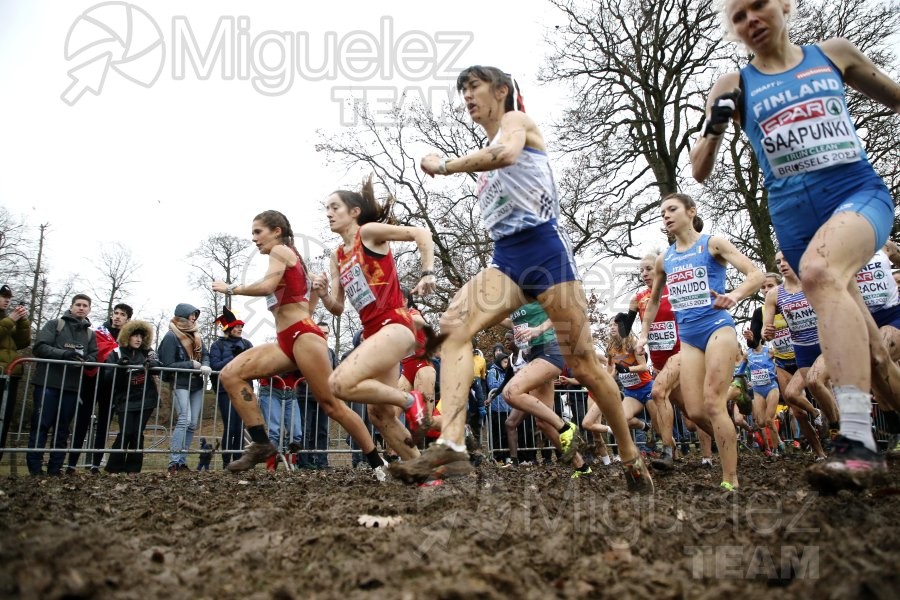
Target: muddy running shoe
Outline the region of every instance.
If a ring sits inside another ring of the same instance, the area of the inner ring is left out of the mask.
[[[571,476],[572,479],[576,479],[589,476],[593,473],[591,468],[586,463],[582,469],[576,469]]]
[[[248,470],[252,468],[257,464],[265,461],[277,453],[276,447],[270,442],[263,444],[254,442],[245,448],[244,452],[241,458],[230,462],[227,467],[228,471],[237,472]]]
[[[382,465],[378,466],[373,469],[375,477],[378,482],[385,482],[387,479],[387,468],[389,468],[389,463],[382,458]]]
[[[700,467],[702,469],[711,469],[713,468],[712,459],[710,458],[701,458]]]
[[[620,463],[621,464],[629,491],[636,492],[643,495],[648,495],[654,493],[654,485],[651,477],[644,463],[642,458],[639,456],[629,461]]]
[[[576,425],[570,422],[566,422],[568,428],[560,434],[560,443],[563,454],[562,461],[567,464],[573,460],[575,455],[584,444],[583,440],[579,434]]]
[[[265,462],[267,471],[271,471],[273,472],[277,470],[278,458],[277,454],[271,456],[267,458]]]
[[[427,409],[423,394],[418,391],[414,390],[409,392],[413,399],[413,404],[404,411],[406,422],[412,434],[417,435],[423,427],[426,421]]]
[[[814,426],[819,431],[824,425],[823,417],[822,413],[820,409],[816,409],[816,415],[813,419],[812,422]]]
[[[668,471],[674,469],[674,447],[667,447],[663,447],[662,452],[660,456],[651,460],[650,465],[656,470]]]
[[[417,458],[409,461],[402,461],[392,464],[389,469],[390,474],[395,478],[406,483],[424,483],[432,479],[442,479],[466,475],[474,470],[471,464],[467,453],[455,451],[443,444],[437,443],[430,446]]]
[[[807,478],[811,485],[824,492],[834,492],[844,489],[861,490],[873,484],[887,469],[884,459],[875,452],[871,451],[860,442],[838,435],[833,442],[833,454],[828,460],[811,465],[806,472]]]
[[[723,480],[720,484],[720,489],[727,492],[733,493],[737,493],[737,487],[732,484]]]

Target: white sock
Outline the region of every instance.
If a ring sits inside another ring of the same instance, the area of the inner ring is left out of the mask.
[[[608,456],[604,456],[601,458],[603,465],[609,465],[611,464],[611,460],[609,456],[607,455]]]
[[[834,386],[833,390],[840,413],[840,424],[841,434],[849,439],[861,442],[865,447],[874,452],[876,448],[871,426],[871,396],[855,386]]]
[[[444,445],[453,450],[457,452],[467,452],[465,444],[457,444],[443,438],[437,440],[436,444]]]

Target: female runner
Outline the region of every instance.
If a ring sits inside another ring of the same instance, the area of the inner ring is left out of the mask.
[[[340,423],[360,447],[379,480],[385,480],[384,464],[362,419],[331,393],[328,383],[331,368],[324,336],[311,317],[315,300],[310,301],[305,265],[294,245],[294,236],[288,219],[279,211],[269,210],[255,216],[252,226],[252,238],[260,253],[269,257],[267,271],[261,280],[248,284],[213,282],[212,291],[227,294],[264,297],[275,318],[277,343],[267,343],[244,351],[227,364],[220,374],[220,383],[226,390],[252,441],[240,459],[230,462],[227,468],[232,471],[244,471],[274,455],[278,450],[269,440],[264,419],[250,383],[255,378],[272,376],[298,368],[305,374],[310,390],[327,415]]]
[[[734,366],[732,361],[738,350],[733,320],[727,311],[758,288],[763,282],[763,274],[726,239],[697,232],[693,224],[697,212],[695,203],[689,196],[677,193],[668,195],[662,202],[662,217],[667,231],[676,240],[656,262],[653,287],[642,325],[642,333],[635,350],[640,354],[647,342],[652,324],[656,317],[663,288],[668,286],[669,300],[676,317],[681,345],[681,368],[680,383],[688,417],[704,429],[712,427],[721,457],[723,474],[721,488],[732,491],[737,488],[737,454],[735,429],[727,413],[726,398]],[[731,264],[746,276],[742,284],[731,292],[725,293],[725,264]]]
[[[459,158],[445,158],[433,153],[424,157],[419,166],[431,176],[458,173],[480,173],[476,190],[485,224],[495,244],[491,266],[481,271],[459,291],[441,321],[441,335],[446,337],[442,347],[441,389],[444,413],[448,421],[438,442],[430,447],[418,461],[401,463],[393,467],[398,476],[408,481],[420,481],[454,471],[465,474],[464,429],[466,393],[471,376],[470,341],[474,334],[499,322],[517,308],[536,298],[553,322],[564,359],[576,379],[589,389],[605,414],[619,443],[628,488],[648,494],[653,490],[652,480],[628,431],[615,382],[599,365],[592,345],[584,290],[578,278],[567,235],[556,225],[560,210],[557,190],[547,155],[544,138],[534,121],[524,113],[524,105],[511,76],[494,67],[475,66],[463,70],[457,78],[457,91],[461,91],[471,119],[484,130],[490,144]],[[576,426],[567,423],[560,433],[562,449],[568,455],[575,440]]]
[[[335,192],[326,200],[326,212],[331,230],[341,236],[343,243],[331,254],[330,277],[324,273],[313,276],[313,287],[328,311],[335,315],[342,315],[346,297],[358,312],[363,326],[363,341],[346,360],[342,362],[330,377],[331,392],[345,401],[369,404],[368,415],[393,450],[405,461],[420,455],[411,436],[398,418],[398,408],[404,410],[408,426],[415,436],[425,436],[427,411],[422,393],[416,390],[407,392],[397,388],[400,361],[416,351],[415,326],[402,293],[390,245],[391,241],[414,241],[420,253],[422,269],[419,281],[411,294],[424,295],[434,290],[433,245],[430,232],[424,228],[389,225],[392,199],[381,205],[376,199],[371,176],[363,184],[360,192],[341,190]]]
[[[887,187],[869,163],[848,113],[844,84],[900,114],[900,85],[886,76],[855,46],[843,38],[832,38],[815,45],[801,47],[790,42],[788,20],[795,10],[793,0],[725,0],[722,13],[727,33],[745,45],[753,59],[742,70],[721,76],[710,91],[705,132],[690,152],[694,178],[701,182],[711,174],[729,119],[746,131],[764,175],[772,223],[788,264],[800,275],[803,289],[819,317],[820,339],[840,412],[842,436],[835,441],[835,453],[828,462],[813,466],[808,474],[813,483],[832,489],[848,485],[859,488],[886,466],[877,454],[871,426],[871,381],[873,374],[891,385],[900,382],[900,369],[891,360],[853,282],[853,277],[888,237],[893,221],[894,205]],[[870,370],[870,356],[880,366],[877,371]]]

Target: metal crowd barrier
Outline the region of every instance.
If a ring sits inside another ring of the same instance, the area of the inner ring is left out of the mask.
[[[174,401],[164,398],[152,413],[144,430],[144,448],[139,451],[114,447],[112,441],[127,426],[128,412],[123,423],[111,407],[111,400],[83,371],[92,368],[114,370],[111,383],[128,376],[126,371],[135,367],[97,363],[84,363],[22,357],[9,365],[6,373],[0,374],[4,389],[0,401],[0,426],[10,430],[1,451],[7,458],[0,466],[8,465],[10,474],[15,474],[20,466],[17,459],[33,449],[28,447],[30,434],[43,415],[44,404],[34,400],[35,386],[45,387],[48,380],[39,381],[35,375],[38,363],[61,365],[65,374],[76,369],[79,394],[68,428],[58,413],[52,427],[54,439],[57,428],[63,427],[70,430],[64,444],[37,449],[46,456],[51,452],[66,452],[63,470],[68,464],[69,454],[80,454],[77,467],[102,466],[110,455],[140,452],[146,457],[145,469],[165,469],[177,418]],[[289,468],[323,468],[356,464],[365,460],[344,429],[329,420],[302,380],[289,391],[281,390],[276,394],[271,387],[259,390],[267,423],[276,422],[283,424],[273,440],[282,451],[297,458],[281,461]],[[202,436],[211,442],[221,439],[229,417],[217,409],[217,398],[225,395],[219,384],[214,387],[205,381],[201,413],[191,447],[182,450],[189,456],[196,457],[202,453],[198,441]],[[486,456],[502,460],[509,446],[500,443],[504,417],[487,407],[478,441]],[[519,460],[535,460],[542,449],[548,457],[552,450],[529,415],[517,429]],[[589,407],[586,390],[556,390],[555,407],[557,413],[580,425]],[[688,432],[679,410],[675,407],[675,443],[697,444],[697,435]],[[212,468],[222,467],[222,452],[241,452],[245,436],[239,436],[236,448],[224,444],[214,453]],[[874,419],[877,442],[884,444],[887,440],[882,412],[874,405]],[[351,408],[363,417],[377,443],[380,437],[368,421],[365,405],[351,404]],[[151,375],[161,376],[165,373],[198,373],[194,370],[162,367],[150,371]],[[9,374],[19,364],[24,365],[24,373],[15,387]],[[81,444],[75,439],[74,430],[79,421],[86,429]],[[792,428],[782,428],[782,439],[791,443],[794,438]],[[642,432],[631,431],[640,448],[646,441]],[[615,452],[618,444],[605,433],[607,446]],[[594,434],[583,432],[589,448],[595,443]],[[142,385],[157,385],[149,376]],[[16,388],[15,397],[10,397],[10,387]],[[280,377],[271,377],[273,381],[284,383]],[[95,454],[103,457],[98,466]],[[13,402],[12,410],[7,411],[9,402]],[[640,418],[648,420],[646,412]]]

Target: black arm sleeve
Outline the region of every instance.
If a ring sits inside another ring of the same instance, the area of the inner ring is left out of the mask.
[[[753,338],[752,340],[748,341],[748,347],[756,349],[762,341],[762,336],[761,338],[763,324],[762,307],[758,307],[754,312],[751,318],[751,323],[750,328]]]

